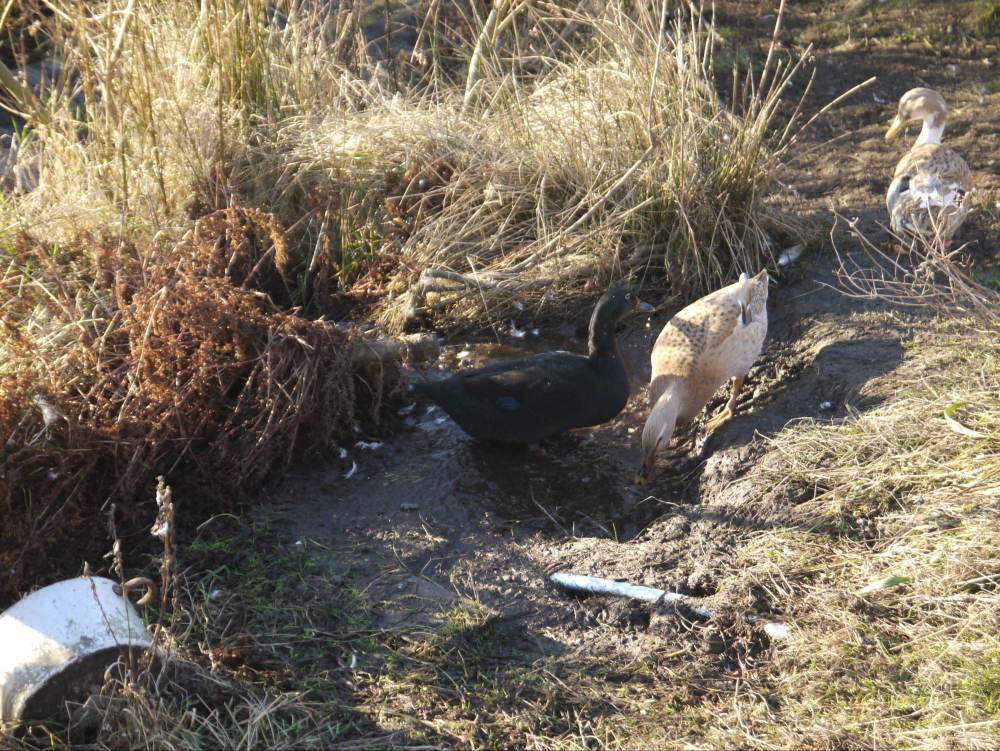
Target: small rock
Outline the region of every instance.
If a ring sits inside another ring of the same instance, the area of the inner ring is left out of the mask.
[[[783,250],[778,259],[778,265],[783,267],[789,265],[800,257],[803,251],[803,244],[797,244]]]
[[[828,411],[832,409],[833,405],[831,401],[824,401],[819,404],[820,409],[824,411]]]
[[[788,626],[782,623],[774,622],[768,622],[763,627],[763,631],[772,639],[778,641],[785,641],[792,637]]]

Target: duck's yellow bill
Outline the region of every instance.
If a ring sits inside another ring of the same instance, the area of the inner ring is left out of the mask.
[[[885,141],[890,141],[895,137],[905,124],[903,120],[897,116],[890,125],[885,137]]]

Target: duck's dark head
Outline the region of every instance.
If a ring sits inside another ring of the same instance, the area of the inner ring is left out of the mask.
[[[615,284],[606,291],[599,300],[593,312],[590,323],[589,337],[591,354],[600,350],[609,349],[613,350],[615,331],[616,326],[620,319],[626,315],[637,312],[651,312],[653,307],[640,300],[635,290],[623,284]]]

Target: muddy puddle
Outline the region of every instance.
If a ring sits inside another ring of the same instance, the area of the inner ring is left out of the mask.
[[[403,428],[386,441],[372,440],[348,447],[323,467],[291,475],[274,494],[274,503],[296,539],[327,551],[331,565],[342,569],[342,575],[383,605],[409,591],[412,576],[425,580],[417,589],[442,601],[457,595],[474,596],[496,606],[506,587],[499,586],[533,567],[512,554],[520,545],[549,546],[571,538],[599,538],[623,542],[636,538],[660,513],[655,503],[642,503],[649,496],[632,481],[638,462],[641,417],[631,408],[610,423],[591,429],[575,431],[526,448],[485,445],[467,436],[441,409],[424,402],[408,402],[402,409]],[[445,372],[548,349],[586,350],[586,341],[565,332],[510,341],[461,341],[446,345],[437,368]],[[456,583],[455,576],[466,562],[494,558],[495,580]],[[639,348],[621,344],[635,383],[645,378]],[[382,618],[383,625],[395,625],[393,613]],[[632,321],[632,329],[642,331],[643,321]],[[438,591],[426,581],[436,582],[444,591]]]

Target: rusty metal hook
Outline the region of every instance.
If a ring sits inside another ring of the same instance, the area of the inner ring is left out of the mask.
[[[145,606],[152,602],[156,595],[157,591],[157,586],[154,581],[146,577],[135,577],[121,584],[114,584],[112,588],[113,592],[120,596],[127,597],[129,593],[140,587],[144,587],[146,591],[140,599],[135,604]]]

